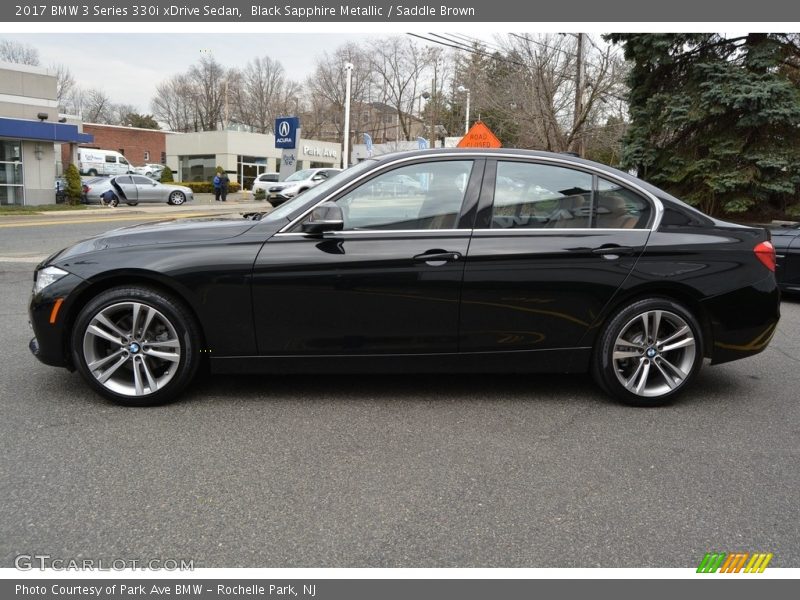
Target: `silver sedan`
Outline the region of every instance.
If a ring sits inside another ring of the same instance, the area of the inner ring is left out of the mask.
[[[169,184],[163,184],[145,176],[144,175],[121,175],[109,178],[98,178],[85,182],[88,189],[85,195],[88,203],[99,203],[103,201],[103,195],[110,192],[105,198],[113,207],[122,202],[134,207],[140,202],[165,202],[172,205],[180,205],[193,199],[193,193],[191,189],[184,186]]]

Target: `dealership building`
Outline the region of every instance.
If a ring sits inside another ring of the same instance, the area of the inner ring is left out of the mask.
[[[175,178],[185,182],[211,181],[217,166],[222,167],[232,180],[242,183],[245,189],[249,189],[255,177],[263,173],[280,171],[282,150],[275,148],[275,136],[271,134],[262,134],[239,131],[222,130],[171,135],[166,138],[166,163],[175,173]],[[296,169],[341,167],[341,144],[300,138],[295,157]]]
[[[54,187],[61,147],[65,147],[68,155],[75,156],[77,144],[93,142],[92,136],[81,132],[79,124],[69,123],[59,117],[56,95],[56,76],[44,68],[0,62],[0,205],[30,205],[51,204],[55,202]]]

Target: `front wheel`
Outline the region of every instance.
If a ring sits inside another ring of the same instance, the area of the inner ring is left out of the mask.
[[[88,302],[78,315],[72,332],[71,347],[73,361],[81,374],[93,389],[106,398],[116,403],[129,406],[153,406],[173,400],[193,378],[199,362],[199,330],[192,316],[182,303],[163,292],[144,287],[121,287],[107,290]]]
[[[685,306],[666,298],[648,298],[636,302],[618,311],[608,322],[600,334],[593,358],[592,373],[598,384],[608,393],[626,404],[647,407],[667,404],[686,388],[695,377],[702,364],[703,356],[702,331],[696,319]]]
[[[180,191],[173,191],[169,196],[168,200],[168,204],[175,205],[182,205],[186,201],[186,197],[184,193]]]

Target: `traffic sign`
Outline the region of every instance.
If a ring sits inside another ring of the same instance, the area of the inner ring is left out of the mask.
[[[500,148],[502,145],[500,141],[486,125],[481,121],[477,121],[469,130],[456,146],[462,148],[468,147],[475,148]]]

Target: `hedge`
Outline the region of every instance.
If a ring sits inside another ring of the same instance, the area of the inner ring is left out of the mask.
[[[212,182],[176,182],[175,185],[181,185],[190,188],[195,193],[214,193],[214,190]],[[230,182],[228,188],[229,193],[237,192],[241,190],[241,185],[237,182]]]

